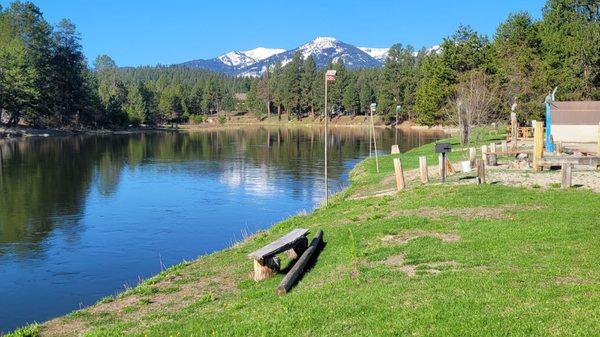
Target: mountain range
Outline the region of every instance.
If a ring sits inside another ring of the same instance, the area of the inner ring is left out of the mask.
[[[306,60],[307,56],[312,56],[318,68],[325,67],[330,60],[336,61],[341,58],[348,69],[353,69],[377,67],[383,65],[390,48],[357,47],[331,37],[318,37],[311,41],[291,50],[259,47],[251,50],[243,51],[233,51],[211,59],[200,59],[177,64],[180,66],[198,68],[239,76],[257,77],[262,75],[266,69],[279,63],[283,66],[291,61],[295,53],[299,51]],[[427,53],[437,53],[441,50],[438,45],[427,49]]]
[[[347,67],[351,69],[374,67],[378,67],[382,65],[387,55],[389,48],[356,47],[331,37],[318,37],[311,41],[291,50],[261,47],[245,51],[235,51],[210,59],[201,59],[185,62],[178,66],[199,68],[240,76],[260,76],[269,67],[273,66],[277,63],[284,65],[291,61],[295,52],[300,51],[304,58],[312,55],[317,67],[324,67],[331,58],[334,62],[341,58]]]

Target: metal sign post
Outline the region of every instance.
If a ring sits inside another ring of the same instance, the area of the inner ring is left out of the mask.
[[[446,178],[446,154],[447,152],[451,152],[452,147],[450,143],[436,143],[435,146],[435,153],[441,153],[442,157],[441,179],[441,182],[444,183]]]
[[[328,113],[327,109],[328,97],[328,82],[333,82],[336,78],[336,70],[327,70],[325,74],[325,91],[324,114],[324,172],[325,194],[325,206],[328,207]]]

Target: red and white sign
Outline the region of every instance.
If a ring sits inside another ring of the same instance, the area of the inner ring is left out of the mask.
[[[326,73],[326,81],[331,82],[335,81],[336,79],[336,71],[334,70],[327,70]]]

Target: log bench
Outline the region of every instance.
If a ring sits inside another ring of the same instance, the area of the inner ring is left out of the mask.
[[[254,263],[254,269],[253,280],[258,281],[263,280],[273,276],[280,270],[280,260],[276,255],[285,251],[288,257],[292,259],[298,258],[307,249],[308,245],[307,235],[309,232],[309,229],[295,229],[276,240],[257,250],[249,254],[248,253],[248,258],[252,259]]]

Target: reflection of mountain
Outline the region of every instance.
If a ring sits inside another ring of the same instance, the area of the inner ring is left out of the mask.
[[[22,254],[41,250],[41,242],[56,229],[62,229],[61,235],[67,235],[69,240],[76,240],[87,196],[92,187],[96,187],[101,195],[110,196],[117,191],[124,170],[159,162],[168,163],[169,171],[160,172],[165,175],[178,170],[189,170],[189,174],[205,175],[212,172],[223,183],[234,187],[241,183],[248,194],[260,196],[277,194],[280,188],[274,184],[273,171],[298,181],[292,193],[299,195],[308,195],[317,201],[322,195],[318,190],[323,169],[322,129],[254,128],[188,133],[139,133],[127,135],[68,137],[62,138],[28,139],[0,142],[0,254],[7,252]],[[329,153],[330,166],[329,177],[338,181],[344,172],[343,161],[368,152],[368,129],[340,128],[332,131]],[[381,132],[378,144],[388,150],[394,136],[393,131],[386,130]],[[409,140],[403,137],[403,144],[420,145],[425,141],[414,136]],[[131,213],[132,217],[144,216]],[[186,161],[186,166],[177,164]]]

